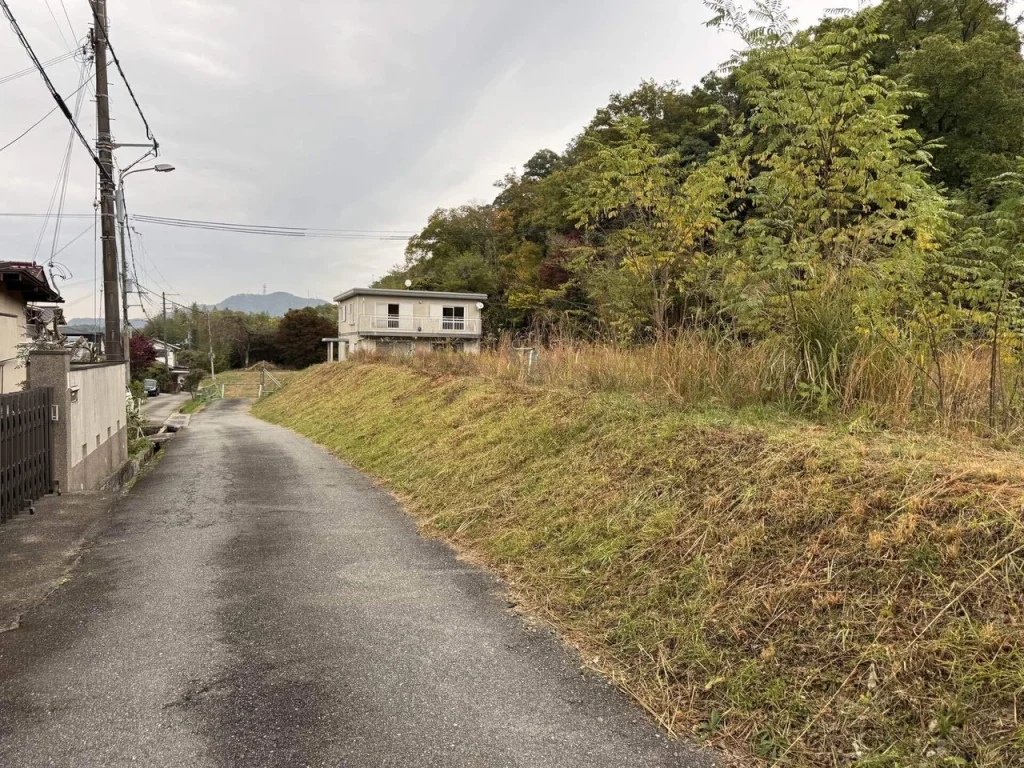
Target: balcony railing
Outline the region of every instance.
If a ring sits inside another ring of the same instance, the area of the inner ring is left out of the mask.
[[[429,336],[434,335],[456,335],[478,336],[481,329],[480,318],[437,317],[417,317],[402,315],[363,315],[358,318],[358,332],[379,335],[393,334],[414,336],[419,335]]]

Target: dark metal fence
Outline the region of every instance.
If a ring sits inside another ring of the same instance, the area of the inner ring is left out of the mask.
[[[0,523],[4,522],[46,494],[54,491],[52,408],[53,394],[51,388],[36,388],[24,392],[0,395]]]

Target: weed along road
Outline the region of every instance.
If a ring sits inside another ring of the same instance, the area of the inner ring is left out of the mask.
[[[579,663],[546,629],[533,629],[509,611],[499,583],[484,572],[457,560],[443,544],[422,538],[391,497],[305,439],[251,417],[241,401],[216,401],[168,446],[165,456],[118,505],[66,584],[24,618],[20,629],[0,634],[0,765],[305,766],[521,766],[540,767],[705,766],[711,762],[682,743],[667,740],[626,697],[595,676],[581,673]]]

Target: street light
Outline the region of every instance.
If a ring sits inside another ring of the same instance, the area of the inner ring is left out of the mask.
[[[162,173],[167,173],[175,170],[175,166],[171,164],[161,163],[151,167],[129,170],[120,174],[118,182],[123,183],[124,178],[135,173],[147,171],[154,171]]]
[[[175,170],[175,165],[164,163],[159,163],[151,167],[128,170],[120,173],[115,198],[120,235],[121,257],[121,286],[123,302],[124,323],[126,331],[125,338],[130,344],[131,328],[128,316],[127,266],[127,258],[125,242],[126,214],[123,191],[124,179],[131,174],[146,171],[154,171],[160,173],[168,173]],[[129,378],[130,378],[130,346],[124,357]]]

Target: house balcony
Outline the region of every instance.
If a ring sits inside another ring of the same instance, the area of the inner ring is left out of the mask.
[[[475,338],[481,336],[481,320],[477,318],[439,317],[418,317],[399,315],[363,315],[358,317],[357,330],[360,335],[373,336],[440,337],[466,337]]]

